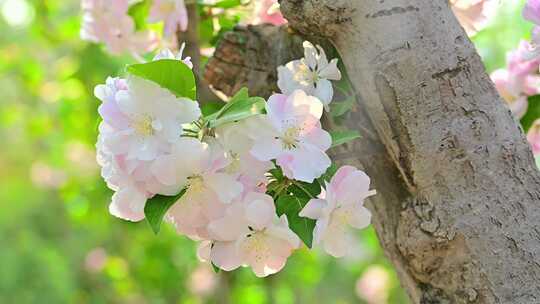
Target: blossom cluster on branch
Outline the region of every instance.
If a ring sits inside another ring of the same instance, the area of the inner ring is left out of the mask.
[[[196,89],[190,61],[167,50],[161,52],[150,62],[127,66],[127,78],[108,78],[105,84],[96,86],[95,94],[102,102],[98,112],[102,118],[97,145],[98,161],[102,168],[102,176],[114,193],[109,209],[114,216],[131,221],[146,219],[157,234],[163,218],[174,226],[177,232],[199,242],[198,257],[227,272],[242,266],[249,266],[257,276],[263,277],[280,271],[293,251],[301,247],[302,242],[309,247],[320,244],[325,251],[336,257],[345,256],[354,240],[351,228],[361,229],[369,225],[371,214],[364,206],[364,199],[376,193],[370,189],[370,179],[365,173],[351,166],[335,168],[326,152],[330,147],[358,138],[355,134],[346,133],[332,134],[323,129],[320,120],[324,111],[333,98],[332,81],[342,78],[335,59],[328,61],[323,48],[304,42],[305,57],[278,68],[280,93],[272,95],[268,100],[249,96],[246,89],[242,89],[226,103],[211,112],[196,102]]]

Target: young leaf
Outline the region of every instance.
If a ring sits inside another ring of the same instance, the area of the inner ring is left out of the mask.
[[[147,23],[146,20],[148,16],[150,8],[150,1],[148,0],[144,0],[142,1],[134,4],[130,6],[128,10],[128,14],[133,20],[135,24],[135,28],[137,31],[146,28]]]
[[[220,268],[216,266],[212,261],[211,263],[212,267],[215,273],[218,274],[221,270]]]
[[[348,130],[344,131],[331,131],[330,133],[332,140],[332,146],[330,147],[335,147],[351,141],[360,137],[359,133],[357,131],[353,130]]]
[[[162,59],[156,61],[140,64],[135,64],[127,66],[127,71],[131,74],[154,82],[171,92],[178,97],[186,97],[193,100],[196,100],[196,87],[194,75],[191,69],[181,61],[172,59]]]
[[[295,196],[302,197],[310,199],[312,198],[316,198],[321,192],[321,186],[317,180],[310,184],[311,183],[309,183],[297,181],[293,181],[293,185],[290,186],[289,189]]]
[[[152,199],[148,200],[145,206],[144,211],[146,219],[150,225],[156,236],[159,232],[161,223],[165,214],[171,206],[181,198],[185,194],[186,190],[184,187],[177,196],[169,196],[155,195]]]
[[[264,113],[265,105],[265,99],[258,97],[249,97],[248,92],[246,88],[242,88],[221,110],[207,118],[209,121],[209,127],[215,127],[224,124],[244,119],[254,115]]]
[[[335,102],[331,103],[330,108],[330,113],[332,117],[338,117],[343,115],[349,111],[353,109],[356,101],[354,96],[349,97],[343,101],[339,102]]]
[[[527,132],[532,125],[535,120],[540,118],[540,95],[536,95],[528,97],[528,108],[526,114],[522,117],[520,121],[522,125],[525,132]]]
[[[338,169],[336,164],[334,163],[332,163],[330,167],[327,170],[322,176],[318,178],[318,180],[321,186],[325,186],[325,182],[330,182],[333,176],[334,176]]]
[[[303,197],[299,197],[287,194],[285,194],[280,196],[276,201],[276,209],[279,216],[285,214],[288,220],[290,229],[297,234],[302,241],[310,248],[312,247],[313,235],[313,231],[315,227],[316,221],[308,218],[300,217],[299,213],[309,201],[309,198]]]
[[[208,102],[201,105],[201,111],[203,116],[206,117],[218,112],[226,104],[222,102]]]

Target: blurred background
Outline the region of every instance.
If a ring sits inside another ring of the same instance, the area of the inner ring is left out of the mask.
[[[95,159],[94,145],[97,133],[99,101],[93,97],[93,86],[104,82],[107,76],[120,74],[125,64],[134,62],[132,58],[110,56],[101,46],[81,41],[79,37],[80,21],[80,5],[78,0],[0,0],[0,299],[0,303],[194,303],[309,303],[408,303],[391,266],[384,257],[372,228],[358,233],[359,242],[353,257],[336,259],[316,251],[300,250],[291,257],[283,271],[266,279],[257,279],[249,269],[228,273],[215,274],[209,265],[198,263],[193,242],[177,235],[167,225],[158,236],[154,235],[146,222],[134,223],[125,222],[109,215],[108,206],[111,194],[102,180]],[[528,37],[532,25],[521,18],[520,14],[524,1],[504,0],[490,26],[476,35],[474,41],[485,62],[488,71],[504,67],[506,52],[516,47],[520,39]],[[213,30],[203,26],[202,31]]]

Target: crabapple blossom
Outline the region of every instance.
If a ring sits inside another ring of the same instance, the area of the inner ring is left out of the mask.
[[[111,153],[103,143],[103,138],[110,132],[115,132],[107,123],[103,122],[100,125],[100,133],[96,147],[98,164],[102,167],[101,173],[109,188],[115,191],[109,209],[110,213],[115,216],[126,220],[135,221],[141,221],[144,217],[144,207],[148,198],[152,197],[158,190],[171,195],[175,194],[175,189],[170,188],[168,189],[157,181],[151,174],[149,169],[150,163],[137,160],[127,160],[124,155],[115,155]]]
[[[213,241],[202,242],[199,248],[198,255],[202,260],[209,261],[224,270],[229,271],[237,268],[242,265],[250,266],[257,276],[262,277],[278,272],[282,269],[291,253],[300,246],[300,240],[296,234],[289,229],[287,219],[284,214],[281,218],[277,217],[272,197],[262,193],[251,192],[247,194],[241,202],[237,202],[229,206],[223,217],[210,223],[209,230]]]
[[[533,125],[532,125],[527,133],[527,139],[529,143],[531,146],[534,156],[536,156],[540,155],[540,119],[535,121],[534,121]]]
[[[527,1],[524,8],[522,13],[523,17],[523,18],[536,24],[536,25],[540,25],[540,0],[527,0]]]
[[[321,128],[320,120],[323,110],[323,105],[316,97],[310,96],[300,90],[296,90],[289,96],[277,94],[271,96],[266,105],[266,126],[261,127],[261,131],[251,150],[252,155],[259,160],[264,161],[275,159],[278,165],[282,168],[285,175],[289,178],[312,183],[315,178],[322,175],[331,164],[330,158],[324,152],[331,147],[331,138],[328,132]]]
[[[257,0],[255,3],[255,8],[254,13],[255,17],[252,24],[260,24],[267,23],[279,26],[287,23],[287,20],[284,18],[279,9],[279,4],[277,0]]]
[[[251,267],[256,276],[263,277],[279,272],[285,265],[288,258],[294,250],[300,247],[300,238],[289,228],[287,218],[285,215],[278,217],[271,197],[267,196],[266,200],[257,200],[250,203],[246,208],[246,217],[252,230],[249,234],[239,239],[237,244],[240,258],[247,265]]]
[[[540,93],[540,78],[536,73],[538,69],[539,60],[526,60],[524,55],[528,52],[529,46],[528,42],[522,41],[516,50],[508,53],[507,58],[507,69],[500,69],[493,72],[491,76],[499,93],[516,117],[520,118],[526,113],[528,105],[527,96],[534,95]]]
[[[117,130],[105,138],[105,142],[114,154],[126,154],[127,159],[153,160],[161,153],[167,152],[172,144],[178,140],[182,134],[182,124],[190,123],[199,118],[201,113],[197,103],[187,98],[174,96],[171,92],[150,81],[134,76],[130,76],[127,81],[127,90],[118,90],[114,97],[116,101],[115,111],[111,111],[115,116]]]
[[[185,64],[191,69],[193,69],[193,64],[191,60],[191,57],[187,56],[188,57],[183,58],[183,52],[185,49],[185,43],[182,43],[182,44],[179,51],[176,56],[171,50],[166,48],[159,51],[153,59],[154,61],[162,59],[175,59],[181,61]]]
[[[124,52],[128,52],[134,54],[144,53],[152,50],[157,46],[158,39],[154,32],[150,31],[143,31],[135,32],[135,24],[133,20],[127,13],[129,5],[128,0],[107,1],[103,0],[82,0],[81,4],[83,11],[82,25],[80,34],[82,39],[94,42],[104,42],[109,52],[113,54],[120,54]]]
[[[176,187],[178,193],[181,189],[186,188],[184,195],[170,208],[167,217],[175,226],[177,231],[195,239],[207,238],[207,226],[210,220],[217,219],[223,215],[226,206],[242,193],[243,187],[233,176],[219,171],[228,165],[225,153],[218,147],[201,142],[196,138],[182,137],[173,147],[171,153],[162,155],[155,160],[150,169],[159,182],[168,187]]]
[[[167,37],[173,36],[178,30],[185,31],[187,30],[188,22],[188,13],[185,5],[184,0],[153,0],[153,2],[149,12],[148,21],[152,23],[163,21],[164,23],[164,35]]]
[[[278,67],[278,86],[283,94],[290,95],[296,90],[300,89],[310,95],[316,96],[326,107],[332,101],[333,95],[333,88],[330,80],[341,80],[341,74],[337,66],[338,59],[333,59],[329,62],[323,49],[319,46],[316,47],[306,40],[303,44],[304,50],[304,58],[292,61],[283,66]]]
[[[376,193],[369,190],[370,180],[368,176],[363,172],[351,166],[344,166],[339,169],[326,187],[325,197],[316,199],[311,199],[299,214],[300,216],[317,220],[313,235],[314,244],[318,244],[322,242],[326,252],[335,257],[341,257],[346,255],[349,249],[349,245],[354,239],[350,231],[349,226],[359,229],[367,227],[370,223],[371,215],[368,209],[363,206],[364,199]]]
[[[521,94],[520,90],[515,86],[516,81],[513,79],[513,75],[507,70],[503,69],[500,69],[495,71],[490,75],[492,80],[494,83],[497,90],[506,103],[509,108],[516,117],[520,118],[524,116],[527,110],[528,106],[527,96]]]
[[[540,56],[540,4],[540,0],[528,0],[523,10],[522,14],[525,19],[535,24],[535,26],[532,31],[531,40],[531,44],[528,53],[524,55],[526,59],[538,59]]]
[[[215,129],[216,138],[227,153],[231,161],[228,166],[224,168],[224,172],[237,176],[237,180],[243,184],[245,193],[253,191],[261,192],[265,192],[267,181],[265,174],[275,166],[269,161],[261,161],[255,158],[250,152],[253,147],[255,140],[260,132],[261,126],[265,125],[265,117],[262,115],[256,115],[237,122],[222,125]]]
[[[451,8],[459,21],[469,36],[471,36],[485,27],[491,16],[494,16],[495,0],[450,0]]]

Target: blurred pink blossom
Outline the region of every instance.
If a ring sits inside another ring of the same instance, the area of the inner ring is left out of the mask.
[[[359,279],[356,284],[356,293],[358,297],[364,300],[369,304],[386,304],[388,299],[389,294],[390,282],[390,278],[388,272],[384,268],[374,265],[376,266],[370,266]]]
[[[98,247],[93,249],[89,252],[88,253],[85,258],[84,265],[85,269],[89,272],[96,273],[101,271],[104,267],[106,263],[107,259],[107,254],[104,248]]]
[[[82,0],[81,4],[83,11],[83,17],[80,35],[82,39],[94,42],[101,42],[105,44],[109,52],[113,54],[120,54],[124,52],[135,54],[139,54],[153,50],[157,45],[158,40],[154,32],[148,31],[143,31],[135,32],[135,24],[133,20],[127,13],[129,5],[128,0],[118,0],[109,2],[104,0]]]
[[[519,47],[515,50],[507,54],[507,68],[494,71],[491,75],[491,77],[501,97],[505,100],[508,106],[517,118],[521,118],[526,113],[528,106],[527,97],[533,95],[540,94],[540,77],[537,73],[539,63],[539,59],[528,60],[526,55],[529,51],[531,45],[526,41],[521,41]]]
[[[527,138],[530,145],[531,145],[534,156],[536,156],[540,155],[540,118],[533,123],[527,134]]]
[[[473,35],[485,27],[489,20],[493,15],[495,11],[494,7],[495,0],[449,0],[454,13],[469,36]]]
[[[279,25],[286,24],[287,20],[283,18],[283,17],[279,9],[279,4],[277,0],[258,0],[255,4],[255,17],[252,23],[255,24],[260,24],[267,23],[275,25]]]
[[[186,31],[188,26],[188,13],[185,5],[184,0],[154,0],[150,9],[148,21],[152,23],[163,21],[164,23],[164,35],[167,37],[173,36],[178,30],[182,31]]]

